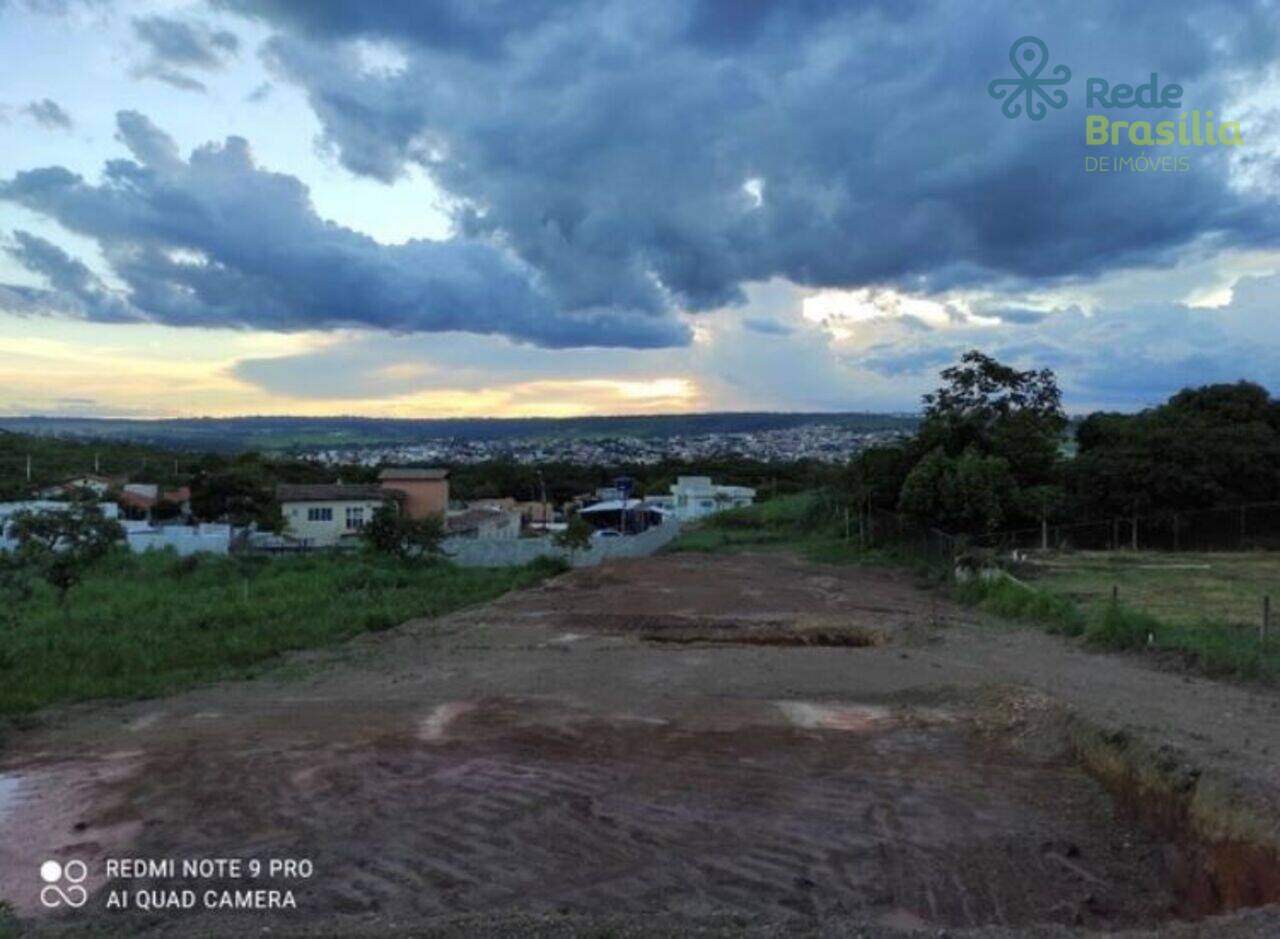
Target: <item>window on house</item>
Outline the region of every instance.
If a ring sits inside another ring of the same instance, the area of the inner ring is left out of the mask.
[[[346,521],[346,529],[350,531],[360,530],[365,525],[365,507],[347,507],[345,515]]]
[[[307,519],[310,522],[317,522],[332,521],[333,517],[333,511],[331,507],[313,507],[308,508]]]

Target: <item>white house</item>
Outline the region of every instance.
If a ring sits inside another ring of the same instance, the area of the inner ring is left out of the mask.
[[[285,534],[307,547],[328,547],[352,542],[391,494],[375,485],[339,484],[313,485],[278,485],[276,492],[285,523]]]
[[[754,488],[714,484],[709,476],[680,476],[670,489],[673,509],[676,517],[683,521],[687,521],[703,517],[725,509],[748,506],[753,503],[756,492]]]

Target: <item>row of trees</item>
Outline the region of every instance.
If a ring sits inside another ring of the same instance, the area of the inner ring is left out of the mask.
[[[1052,370],[1016,370],[976,350],[942,372],[943,386],[924,397],[925,415],[918,434],[902,445],[869,449],[850,462],[839,487],[849,502],[907,514],[951,533],[980,533],[1064,519],[1085,520],[1280,500],[1280,404],[1262,387],[1249,381],[1183,390],[1163,405],[1135,414],[1095,413],[1073,425],[1063,410],[1061,393]]]

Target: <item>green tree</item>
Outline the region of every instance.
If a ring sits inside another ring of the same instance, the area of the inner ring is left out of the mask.
[[[1061,485],[1062,469],[1061,447],[1067,423],[1056,378],[1050,369],[1018,370],[976,350],[965,353],[958,364],[942,371],[943,386],[924,397],[925,415],[917,435],[903,447],[867,450],[852,463],[846,482],[853,494],[883,507],[893,507],[947,531],[976,533],[1041,518],[1040,505],[1022,493]]]
[[[445,533],[442,520],[434,515],[421,519],[412,519],[403,513],[395,502],[388,500],[374,512],[373,516],[361,531],[361,536],[372,550],[404,559],[437,555]]]
[[[555,545],[569,551],[571,564],[578,550],[584,550],[590,547],[593,528],[579,516],[575,515],[569,521],[565,528],[555,534],[553,541]]]
[[[1280,402],[1273,401],[1265,389],[1253,383],[1239,382],[1183,390],[1158,407],[1135,414],[1094,413],[1081,422],[1076,432],[1078,455],[1067,470],[1067,488],[1084,512],[1098,518],[1122,514],[1199,509],[1280,500]]]
[[[279,531],[283,528],[283,520],[273,494],[273,482],[251,461],[243,459],[242,464],[226,471],[201,476],[192,485],[192,510],[200,518],[213,521],[224,520],[238,526],[257,525],[260,530]]]
[[[79,501],[68,504],[68,508],[50,511],[19,511],[10,518],[9,535],[17,544],[15,555],[18,562],[41,577],[57,591],[59,603],[64,603],[69,590],[81,581],[88,568],[111,549],[112,545],[124,537],[124,530],[117,522],[104,517],[98,507],[90,502]]]
[[[1012,482],[1007,461],[1000,457],[983,455],[971,447],[958,457],[949,457],[940,446],[927,454],[912,470],[903,485],[899,506],[902,511],[926,523],[936,525],[948,531],[976,533],[995,531],[1007,518]]]

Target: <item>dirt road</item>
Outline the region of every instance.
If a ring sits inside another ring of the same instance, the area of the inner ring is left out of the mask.
[[[217,686],[163,700],[62,710],[8,739],[0,759],[0,892],[33,931],[99,926],[134,933],[212,936],[270,926],[273,932],[346,935],[432,928],[444,934],[564,933],[604,926],[621,935],[688,931],[834,934],[944,928],[1025,934],[1032,927],[1201,929],[1262,936],[1280,931],[1280,913],[1268,908],[1200,925],[1183,921],[1211,910],[1216,897],[1190,889],[1187,868],[1201,862],[1173,837],[1118,807],[1064,747],[1066,723],[1082,720],[1163,753],[1170,765],[1234,781],[1234,795],[1270,812],[1280,787],[1280,696],[1076,649],[1050,636],[980,624],[899,570],[814,565],[775,555],[728,557],[672,555],[577,572],[488,606],[364,638],[337,650],[300,656],[279,677]],[[84,861],[88,902],[76,909],[42,905],[41,863]],[[240,872],[183,872],[183,861],[239,859]],[[116,863],[124,858],[149,863],[138,878]]]

